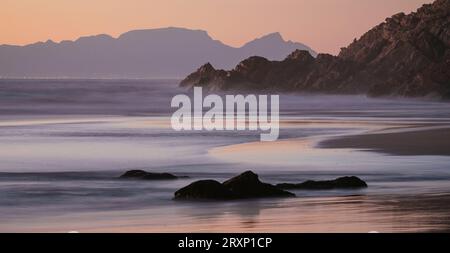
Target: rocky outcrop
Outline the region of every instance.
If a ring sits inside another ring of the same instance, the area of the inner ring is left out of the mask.
[[[148,172],[141,170],[130,170],[121,175],[119,178],[124,179],[135,179],[154,180],[166,180],[177,179],[181,177],[179,177],[169,173],[154,173]]]
[[[194,84],[197,86],[205,86],[210,84],[214,84],[214,88],[213,86],[209,87],[212,89],[217,89],[219,90],[224,88],[223,85],[222,81],[225,80],[226,75],[227,75],[226,71],[222,70],[216,70],[209,62],[204,65],[200,67],[197,71],[191,74],[182,81],[181,85],[183,86],[187,85]]]
[[[366,182],[355,176],[351,176],[347,177],[341,177],[334,180],[317,181],[309,180],[302,183],[294,184],[290,183],[286,183],[278,184],[275,186],[281,189],[288,189],[311,190],[318,190],[341,189],[349,189],[362,188],[366,188],[367,186]]]
[[[237,198],[236,194],[219,182],[214,180],[202,180],[191,183],[187,186],[182,188],[175,192],[174,199],[179,199],[190,200],[201,199],[224,200],[235,199]]]
[[[259,179],[258,175],[251,171],[247,171],[224,182],[223,185],[228,189],[235,193],[239,198],[249,198],[272,197],[291,197],[296,195],[280,189],[270,184],[261,182]]]
[[[242,199],[270,197],[294,197],[294,194],[283,190],[269,184],[261,182],[256,174],[250,171],[247,171],[222,183],[222,184],[214,180],[202,180],[194,182],[187,186],[182,188],[175,192],[174,199],[181,200],[193,200],[197,199],[200,200],[204,199],[219,200]]]
[[[432,4],[427,4],[410,14],[398,13],[372,29],[360,38],[341,50],[338,56],[320,54],[315,58],[310,55],[308,51],[296,50],[282,61],[270,61],[262,57],[251,57],[238,64],[233,70],[227,71],[214,69],[211,65],[205,65],[182,81],[180,85],[186,87],[201,86],[211,90],[264,90],[356,94],[367,94],[371,96],[405,96],[409,97],[436,96],[450,99],[450,0],[437,0]]]

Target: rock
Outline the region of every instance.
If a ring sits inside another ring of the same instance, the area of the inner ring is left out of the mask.
[[[348,176],[346,177],[341,177],[334,180],[318,181],[309,180],[302,183],[297,184],[287,183],[277,184],[276,187],[283,189],[291,189],[312,190],[316,190],[339,189],[349,189],[362,188],[366,188],[367,186],[366,182],[355,176]]]
[[[214,180],[201,180],[192,183],[176,191],[174,195],[174,199],[179,200],[185,200],[204,199],[219,200],[236,199],[237,197],[235,194],[222,184]]]
[[[270,61],[262,57],[253,56],[243,61],[230,71],[218,70],[206,65],[190,75],[180,83],[184,87],[201,86],[210,90],[260,90],[352,94],[366,94],[372,96],[400,96],[409,97],[438,96],[442,98],[450,98],[450,34],[449,18],[450,14],[450,0],[437,0],[432,4],[428,4],[408,15],[401,13],[395,15],[373,28],[348,46],[342,49],[338,56],[320,54],[315,58],[306,50],[296,50],[282,61]]]
[[[194,182],[187,186],[182,188],[175,192],[174,199],[179,200],[185,199],[186,200],[192,200],[196,199],[201,200],[203,199],[218,200],[245,199],[250,198],[275,197],[294,197],[295,194],[280,189],[270,184],[264,183],[261,182],[256,174],[250,171],[247,171],[222,183],[222,184],[214,180],[202,180]]]
[[[226,75],[226,71],[222,70],[216,70],[209,62],[204,65],[200,67],[197,71],[191,74],[183,80],[180,84],[180,86],[184,87],[188,87],[192,84],[194,83],[198,85],[205,85],[214,84],[215,87],[218,87],[218,89],[223,89],[224,79]]]
[[[241,198],[249,198],[272,197],[291,197],[295,196],[294,194],[280,189],[270,184],[261,182],[256,174],[251,171],[247,171],[243,173],[228,180],[222,184]]]
[[[154,180],[164,180],[177,179],[181,177],[179,177],[169,173],[154,173],[148,172],[141,170],[130,170],[121,175],[120,178],[125,179],[135,179]]]

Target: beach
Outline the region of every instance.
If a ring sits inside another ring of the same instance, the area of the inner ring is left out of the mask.
[[[319,232],[440,232],[449,230],[450,159],[448,145],[450,106],[446,103],[430,101],[371,99],[359,96],[309,96],[281,94],[280,140],[273,142],[259,142],[259,133],[250,131],[230,132],[199,131],[177,132],[170,128],[170,100],[173,95],[186,91],[178,89],[175,82],[143,81],[126,81],[118,82],[79,80],[43,82],[30,80],[15,88],[0,81],[0,143],[0,232],[7,232]],[[194,202],[173,201],[174,192],[196,180],[213,179],[221,182],[250,169],[258,174],[264,183],[298,183],[308,180],[328,180],[344,176],[357,176],[367,182],[368,189],[293,190],[297,198]],[[131,169],[140,169],[151,172],[166,172],[188,177],[170,181],[122,180],[118,176]],[[34,94],[33,90],[67,86],[72,92],[54,89],[52,94]],[[124,86],[128,87],[124,93],[116,92]],[[93,89],[97,95],[91,97],[84,94],[92,94]],[[62,99],[49,100],[56,95]]]
[[[420,155],[438,155],[446,156],[450,155],[450,127],[446,126],[439,126],[437,127],[426,127],[422,129],[418,128],[408,129],[398,132],[380,131],[376,133],[364,134],[344,137],[322,141],[319,145],[322,148],[346,148],[375,151],[395,155]]]
[[[450,195],[376,196],[361,196],[353,196],[306,198],[298,198],[286,200],[250,200],[243,202],[220,203],[208,202],[194,204],[182,203],[171,209],[160,207],[123,211],[103,211],[72,213],[44,217],[37,220],[11,220],[2,223],[3,231],[20,232],[58,232],[62,233],[74,231],[79,232],[118,232],[125,233],[148,232],[184,232],[188,233],[197,232],[297,232],[301,233],[344,232],[362,233],[375,232],[385,233],[400,232],[450,232],[449,219]]]

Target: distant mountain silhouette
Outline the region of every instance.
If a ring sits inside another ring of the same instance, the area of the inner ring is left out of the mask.
[[[57,43],[50,40],[23,46],[0,45],[0,77],[60,77],[83,78],[148,78],[181,77],[195,70],[197,66],[205,62],[210,62],[219,68],[230,68],[242,60],[250,56],[257,55],[273,60],[281,60],[292,51],[296,49],[309,50],[313,56],[317,54],[304,44],[284,41],[279,33],[273,33],[252,41],[239,48],[231,47],[211,38],[206,31],[171,27],[167,28],[129,31],[115,38],[105,34],[80,38],[75,41],[64,41]]]

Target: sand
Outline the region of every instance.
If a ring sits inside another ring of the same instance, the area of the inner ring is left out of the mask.
[[[395,155],[431,155],[450,156],[450,127],[432,128],[432,129],[427,128],[416,130],[408,130],[396,132],[385,132],[346,136],[334,138],[322,141],[318,145],[319,148],[345,148],[375,151]]]
[[[230,202],[226,205],[216,202],[184,204],[185,215],[170,211],[170,207],[123,211],[102,211],[87,213],[81,213],[75,212],[32,220],[24,219],[6,221],[2,225],[2,232],[62,232],[77,231],[82,233],[91,232],[189,232],[327,232],[356,232],[365,233],[373,231],[382,232],[450,232],[449,220],[450,194],[428,194],[426,195],[403,195],[377,196],[361,195],[334,197],[302,198],[294,198],[271,200],[266,199]],[[200,206],[202,208],[194,208],[193,205]]]

